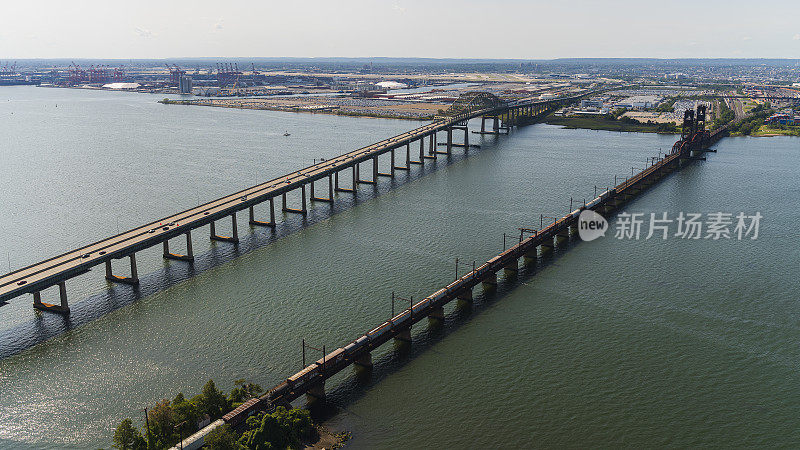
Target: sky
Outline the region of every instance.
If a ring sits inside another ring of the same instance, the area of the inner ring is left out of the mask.
[[[598,1],[576,0],[559,1],[471,0],[332,0],[322,1],[162,0],[108,1],[0,0],[0,60],[36,58],[117,58],[121,59],[197,57],[378,57],[491,58],[546,59],[572,57],[732,58],[800,58],[800,1],[678,0],[646,1],[612,0]]]

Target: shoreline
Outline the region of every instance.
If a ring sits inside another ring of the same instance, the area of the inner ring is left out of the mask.
[[[581,117],[573,118],[569,118],[555,117],[551,115],[543,119],[541,123],[560,126],[567,129],[583,129],[603,131],[648,133],[670,135],[680,134],[680,129],[673,131],[661,131],[657,129],[657,124],[649,124],[643,123],[634,124],[613,120]]]
[[[680,134],[680,127],[675,131],[658,131],[653,124],[630,124],[617,121],[603,120],[599,120],[595,118],[556,118],[549,116],[540,122],[557,126],[567,129],[582,129],[602,131],[643,133],[670,135]],[[748,136],[756,138],[778,137],[782,136],[789,137],[800,137],[789,130],[775,130],[771,129],[767,132],[761,133],[757,132],[752,134],[746,135],[736,132],[730,134],[730,137],[743,137]]]
[[[161,99],[158,103],[169,105],[196,106],[235,109],[276,111],[280,112],[301,113],[322,114],[343,116],[386,119],[390,119],[416,121],[421,121],[421,122],[433,120],[434,115],[418,117],[412,117],[401,115],[371,113],[362,113],[337,110],[290,108],[263,106],[230,105],[207,103],[199,103],[202,101],[190,100],[175,100]]]

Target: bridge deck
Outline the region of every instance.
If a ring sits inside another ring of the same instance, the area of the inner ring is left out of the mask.
[[[0,276],[0,302],[28,293],[34,293],[85,272],[92,267],[114,259],[119,259],[143,249],[151,247],[200,227],[338,172],[425,137],[463,121],[486,114],[502,114],[514,108],[538,105],[556,104],[578,98],[589,93],[578,96],[544,101],[518,101],[500,108],[491,108],[467,112],[451,118],[433,122],[370,145],[220,198],[85,246]]]
[[[291,387],[285,380],[273,388],[261,398],[267,404],[283,404],[293,401],[355,362],[365,354],[370,353],[388,341],[407,331],[416,323],[426,318],[435,310],[458,298],[466,292],[471,292],[472,288],[488,279],[496,279],[496,273],[509,266],[513,267],[521,257],[535,255],[538,247],[544,244],[551,245],[554,238],[569,228],[577,225],[580,212],[586,209],[600,211],[609,206],[616,208],[616,201],[634,194],[627,192],[633,189],[645,189],[644,183],[658,179],[678,166],[681,155],[676,153],[667,155],[662,159],[612,188],[602,193],[591,201],[547,225],[474,269],[385,322],[372,329],[376,330],[389,326],[388,331],[369,341],[352,354],[329,363],[322,368],[317,367],[317,375]],[[710,135],[709,145],[717,141],[725,129],[723,128]],[[318,361],[307,366],[304,370],[313,370]],[[400,322],[404,315],[410,312],[411,316]]]

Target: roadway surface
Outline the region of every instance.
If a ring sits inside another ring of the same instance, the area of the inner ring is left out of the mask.
[[[578,98],[586,94],[578,96],[542,101],[518,101],[503,107],[472,111],[444,120],[439,120],[359,149],[319,163],[167,217],[149,223],[122,233],[0,276],[0,302],[28,293],[38,292],[65,280],[86,272],[92,267],[114,259],[118,259],[184,234],[200,227],[318,180],[387,152],[428,136],[462,121],[488,114],[501,114],[513,107],[553,104]]]

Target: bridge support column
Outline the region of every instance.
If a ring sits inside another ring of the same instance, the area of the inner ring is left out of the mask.
[[[430,320],[434,321],[443,322],[445,319],[444,308],[441,306],[437,307],[434,307],[428,316]]]
[[[436,159],[436,136],[437,132],[432,132],[429,136],[429,146],[427,154],[421,155],[423,159]]]
[[[260,221],[255,219],[254,206],[249,206],[249,224],[255,226],[275,227],[274,208],[274,198],[269,198],[270,208],[270,221],[268,222]]]
[[[569,226],[569,231],[571,236],[576,236],[579,234],[578,223],[576,220],[574,223]]]
[[[541,243],[540,246],[540,251],[542,255],[552,253],[554,246],[553,240],[554,239],[550,238]]]
[[[370,352],[366,352],[354,360],[354,365],[361,368],[366,369],[372,369],[373,365],[372,357]]]
[[[535,247],[533,250],[528,252],[523,255],[523,264],[526,265],[531,265],[536,263],[538,259],[538,257]]]
[[[519,260],[515,259],[513,261],[509,262],[510,263],[503,268],[505,276],[509,276],[516,275],[518,271],[518,261]]]
[[[452,153],[452,146],[453,142],[452,135],[453,129],[449,127],[447,129],[447,142],[446,151],[447,155],[451,155]]]
[[[191,262],[194,260],[192,249],[191,235],[190,231],[186,233],[187,249],[187,254],[183,255],[170,252],[169,245],[169,240],[165,240],[163,243],[163,258],[168,259]]]
[[[320,401],[320,400],[324,401],[326,397],[325,388],[325,380],[320,380],[311,386],[306,393],[309,400],[313,402],[314,401]]]
[[[473,291],[471,287],[464,290],[457,295],[457,299],[458,305],[472,304],[473,300]]]
[[[373,184],[373,185],[377,184],[377,157],[373,157],[373,180],[362,180],[360,177],[360,168],[358,162],[355,166],[356,170],[355,171],[355,178],[357,181],[357,183],[364,184]]]
[[[284,212],[299,213],[297,214],[307,215],[306,189],[306,185],[304,183],[301,187],[301,209],[289,208],[287,205],[287,200],[286,193],[282,193],[282,200],[283,204],[282,211]]]
[[[313,180],[310,184],[310,201],[319,201],[323,202],[334,203],[333,196],[333,184],[332,175],[328,175],[328,187],[329,197],[327,198],[319,197],[315,196],[314,184]]]
[[[210,224],[210,239],[214,241],[229,242],[234,244],[238,243],[238,232],[236,224],[235,212],[232,216],[232,226],[233,224],[232,233],[233,235],[229,237],[216,234],[215,226],[215,222],[212,221]]]
[[[68,304],[65,281],[58,283],[60,299],[60,305],[45,303],[41,302],[41,293],[37,291],[33,293],[34,300],[33,307],[38,310],[66,315],[70,314],[70,309]]]
[[[334,173],[334,188],[335,192],[347,192],[355,194],[357,185],[356,184],[357,174],[356,170],[356,166],[352,166],[353,184],[353,188],[349,189],[340,187],[339,180],[339,173],[338,171]]]
[[[399,332],[394,338],[396,342],[406,344],[410,344],[411,342],[411,328],[409,327]]]
[[[390,172],[375,172],[376,176],[380,176],[394,178],[395,166],[395,150],[394,148],[390,150]],[[379,157],[375,156],[374,160],[377,164],[378,158]]]
[[[555,237],[557,244],[561,244],[569,240],[569,230],[570,229],[566,228],[557,233],[556,238]]]
[[[464,144],[465,152],[469,150],[470,146],[469,141],[469,132],[468,127],[466,124],[464,127]]]
[[[109,259],[105,261],[106,277],[107,280],[113,282],[127,284],[131,285],[135,285],[139,284],[138,273],[136,261],[135,257],[135,253],[129,254],[131,273],[131,277],[122,277],[114,275],[112,268],[111,260]]]
[[[489,273],[482,281],[482,285],[484,290],[488,290],[495,289],[497,285],[497,274],[495,273]]]
[[[401,170],[410,171],[410,166],[412,163],[410,155],[411,155],[410,143],[409,141],[406,145],[406,161],[405,166],[395,166],[394,169],[397,170]]]

